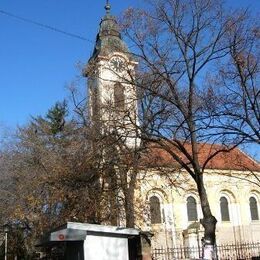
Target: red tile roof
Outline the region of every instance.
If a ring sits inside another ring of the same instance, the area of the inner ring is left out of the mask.
[[[248,170],[253,171],[260,171],[260,164],[252,159],[251,157],[243,152],[239,148],[235,148],[229,151],[220,152],[210,160],[207,164],[205,168],[207,169],[228,170],[239,170],[244,171]],[[162,148],[157,144],[149,144],[146,152],[142,159],[142,161],[152,167],[172,166],[178,167],[178,163],[173,158],[169,152]],[[226,150],[228,149],[222,145],[210,144],[204,144],[198,144],[198,154],[199,162],[201,167],[205,164],[206,160],[217,151]],[[172,146],[171,150],[173,151],[187,163],[188,163],[188,159],[182,154],[178,151]],[[191,155],[191,144],[185,144],[184,146],[189,155]]]

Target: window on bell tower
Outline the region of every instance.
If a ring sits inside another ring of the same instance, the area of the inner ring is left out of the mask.
[[[125,107],[125,101],[124,86],[122,84],[118,83],[117,82],[114,86],[114,101],[115,109],[119,110],[120,111],[124,111]]]

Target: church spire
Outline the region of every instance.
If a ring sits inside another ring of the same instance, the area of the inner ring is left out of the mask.
[[[110,14],[111,6],[109,0],[107,0],[106,3],[105,9],[107,14]]]
[[[98,56],[108,56],[114,52],[119,52],[123,53],[128,56],[130,60],[132,58],[126,45],[121,36],[120,29],[115,16],[111,15],[111,2],[110,0],[106,0],[106,4],[105,7],[106,13],[103,17],[100,24],[99,31],[96,38],[96,42],[94,50],[90,60],[94,60]]]
[[[85,74],[88,78],[89,95],[89,113],[91,122],[96,130],[105,136],[110,133],[114,136],[118,134],[118,138],[126,144],[130,149],[140,145],[140,141],[138,135],[138,128],[135,126],[139,125],[137,113],[137,99],[136,88],[134,84],[127,84],[131,82],[135,74],[134,71],[137,64],[122,38],[120,32],[120,26],[118,25],[116,17],[111,14],[111,9],[110,0],[106,0],[105,9],[106,13],[101,20],[93,53],[85,70]],[[134,73],[131,75],[128,73]]]

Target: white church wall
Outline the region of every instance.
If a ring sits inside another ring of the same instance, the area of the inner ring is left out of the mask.
[[[249,199],[253,190],[257,190],[256,186],[246,180],[239,180],[225,175],[229,172],[208,170],[205,174],[205,181],[209,199],[213,215],[217,218],[217,243],[221,244],[245,242],[249,241],[260,241],[260,221],[251,221],[251,218],[249,204]],[[178,245],[183,245],[183,232],[192,223],[188,221],[186,200],[189,195],[193,195],[196,199],[197,203],[198,219],[202,218],[202,212],[200,206],[199,199],[194,186],[193,180],[187,181],[187,175],[184,174],[179,176],[178,185],[174,186],[174,185],[167,187],[165,177],[160,176],[158,172],[151,170],[150,175],[146,173],[145,183],[142,183],[141,194],[146,194],[152,190],[160,189],[162,186],[167,198],[164,202],[163,209],[170,209],[170,204],[172,204],[172,211],[168,210],[167,214],[172,214],[172,231],[171,233],[173,244]],[[230,221],[221,221],[220,200],[221,196],[228,197],[229,207]],[[162,224],[152,228],[149,230],[159,233],[154,239],[157,240],[155,244],[159,247],[161,239],[163,245],[165,245],[165,240],[162,240],[162,235],[168,227],[169,223],[160,223]],[[233,174],[239,174],[240,178],[243,172],[233,172]],[[199,228],[203,231],[203,227]]]

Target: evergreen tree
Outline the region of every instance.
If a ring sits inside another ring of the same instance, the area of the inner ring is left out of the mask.
[[[65,100],[62,102],[56,102],[56,104],[50,109],[49,110],[46,116],[46,118],[50,125],[51,134],[56,135],[62,131],[63,131],[65,124],[65,119],[68,114],[67,102]]]

